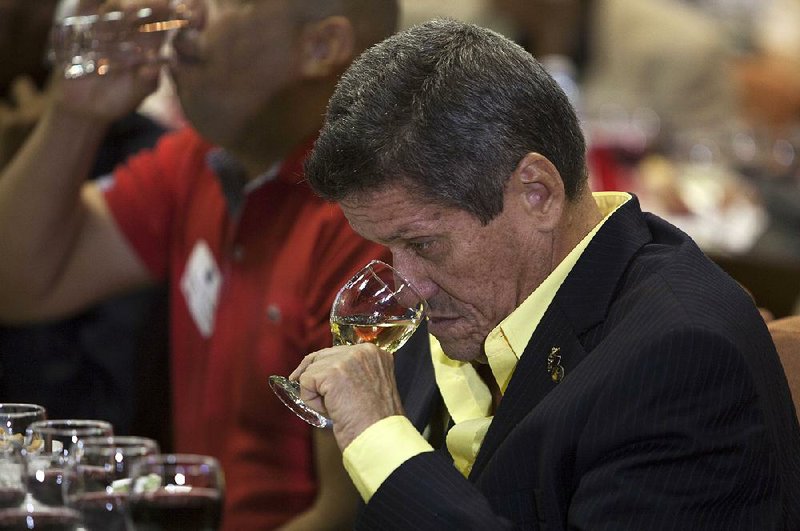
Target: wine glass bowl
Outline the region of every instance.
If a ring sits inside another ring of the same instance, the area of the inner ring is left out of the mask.
[[[4,449],[11,445],[18,449],[23,446],[26,430],[30,424],[36,421],[40,421],[46,418],[45,407],[35,404],[13,403],[0,403],[0,449]]]
[[[132,483],[131,470],[133,461],[142,457],[159,453],[159,446],[155,440],[143,437],[127,436],[97,437],[81,439],[72,446],[64,478],[63,492],[66,506],[73,508],[81,514],[84,528],[88,531],[127,531],[131,528],[126,518],[127,502]]]
[[[33,422],[25,431],[31,441],[30,448],[26,453],[27,481],[28,493],[40,504],[53,507],[64,506],[62,487],[65,480],[66,467],[72,446],[81,439],[92,437],[109,437],[113,435],[113,429],[110,423],[100,420],[62,419]]]
[[[344,284],[335,297],[330,314],[330,322],[334,345],[351,345],[367,342],[372,343],[387,352],[394,353],[408,340],[425,317],[427,304],[424,298],[409,281],[390,265],[378,260],[373,260],[355,274]],[[320,428],[332,427],[332,421],[300,400],[300,388],[298,383],[282,376],[271,376],[268,383],[281,401],[299,417],[313,426]]]
[[[170,60],[169,44],[176,31],[182,28],[195,26],[197,21],[202,20],[201,11],[202,3],[195,0],[170,0],[139,6],[135,9],[119,7],[113,10],[105,9],[104,0],[61,0],[56,10],[50,37],[49,61],[56,67],[63,70],[64,77],[68,79],[78,78],[93,74],[104,75],[114,70],[127,69],[144,64],[160,64]]]
[[[35,404],[9,403],[0,403],[0,509],[7,509],[20,506],[26,497],[24,457],[22,452],[29,446],[30,440],[26,438],[26,430],[30,424],[46,418],[45,408]]]
[[[219,462],[212,457],[188,454],[165,454],[145,456],[136,460],[131,467],[132,487],[129,497],[129,515],[136,531],[168,531],[177,530],[213,531],[219,528],[224,496],[224,477]]]
[[[330,317],[331,328],[335,345],[351,345],[365,342],[369,342],[388,352],[394,352],[401,347],[414,332],[421,320],[425,310],[425,300],[408,281],[389,265],[376,260],[370,263],[350,279],[339,291],[332,306]]]

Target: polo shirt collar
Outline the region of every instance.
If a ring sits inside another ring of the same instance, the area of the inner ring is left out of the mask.
[[[303,178],[303,164],[311,149],[316,136],[306,140],[293,149],[284,160],[275,163],[267,170],[251,181],[247,181],[245,167],[233,154],[221,147],[211,148],[206,157],[207,163],[217,177],[229,211],[233,215],[239,214],[248,195],[270,183],[275,181],[293,184],[301,182]]]

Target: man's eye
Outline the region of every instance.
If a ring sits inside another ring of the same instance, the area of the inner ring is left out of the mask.
[[[421,253],[425,252],[429,250],[433,244],[433,240],[426,240],[422,241],[417,241],[409,242],[408,246],[416,253]]]

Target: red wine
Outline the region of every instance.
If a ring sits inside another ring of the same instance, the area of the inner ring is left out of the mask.
[[[25,500],[25,491],[21,487],[17,488],[9,487],[0,488],[0,508],[12,508],[17,507]]]
[[[222,499],[217,491],[204,488],[193,488],[189,492],[169,492],[163,489],[131,499],[129,503],[130,512],[137,531],[214,531],[218,529],[221,518]]]
[[[124,512],[124,507],[127,502],[127,494],[116,494],[110,495],[103,491],[80,494],[73,499],[72,506],[81,512],[84,526],[88,531],[126,531],[126,526]]]
[[[62,488],[64,473],[63,469],[54,468],[45,470],[36,470],[33,474],[29,475],[28,482],[28,487],[29,491],[34,498],[41,503],[48,506],[64,506]]]
[[[73,510],[64,508],[58,508],[54,509],[44,509],[31,512],[21,509],[7,509],[0,512],[0,531],[26,531],[33,529],[40,531],[76,531],[80,522],[80,518],[77,512]]]

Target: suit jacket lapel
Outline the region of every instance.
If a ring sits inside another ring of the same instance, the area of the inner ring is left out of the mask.
[[[395,377],[406,414],[420,433],[424,430],[438,402],[438,387],[436,386],[430,351],[427,326],[423,321],[415,333],[399,351],[395,353]]]
[[[623,274],[634,254],[652,238],[635,197],[617,211],[601,228],[562,285],[538,326],[516,368],[481,447],[470,475],[473,481],[478,478],[498,447],[511,431],[556,385],[547,370],[547,359],[553,347],[558,347],[565,373],[564,381],[568,379],[571,371],[587,356],[580,339],[583,333],[604,321]]]

